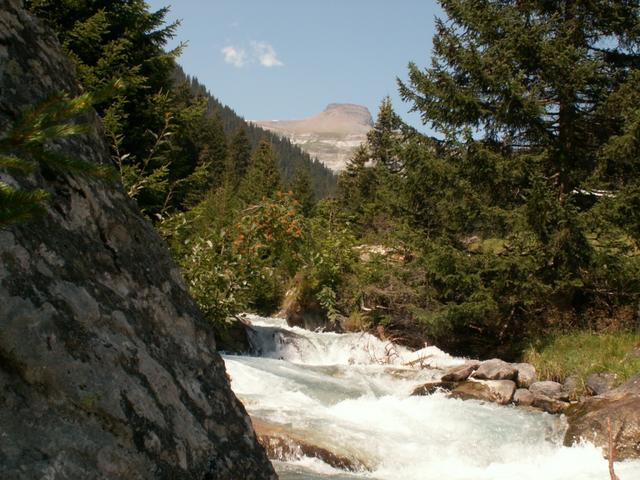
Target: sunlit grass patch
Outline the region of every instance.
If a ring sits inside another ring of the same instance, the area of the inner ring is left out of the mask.
[[[579,378],[582,386],[590,373],[609,372],[617,374],[619,383],[640,372],[640,332],[626,332],[604,333],[600,334],[589,331],[576,331],[569,333],[559,333],[550,335],[536,345],[532,345],[524,352],[524,361],[531,363],[536,367],[539,379],[561,381],[573,374]]]

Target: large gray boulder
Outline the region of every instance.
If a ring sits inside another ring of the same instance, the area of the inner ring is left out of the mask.
[[[605,372],[590,374],[585,381],[585,385],[587,392],[591,395],[600,395],[609,391],[615,387],[618,380],[616,373]]]
[[[538,382],[534,382],[529,388],[532,393],[537,396],[543,396],[555,400],[568,401],[569,397],[568,392],[564,389],[562,384],[552,381],[540,381]]]
[[[453,389],[449,395],[450,398],[455,398],[465,400],[479,400],[497,403],[503,405],[510,403],[513,398],[514,393],[516,389],[516,383],[510,380],[469,380],[461,383]]]
[[[231,391],[222,360],[216,352],[213,335],[187,291],[180,274],[159,237],[118,185],[48,170],[22,178],[0,173],[1,180],[23,188],[43,188],[51,195],[44,216],[0,232],[0,478],[16,480],[49,479],[274,479],[275,473],[255,435],[247,413]],[[74,95],[79,92],[71,67],[54,36],[24,11],[17,0],[0,0],[0,129],[6,129],[25,108],[58,89]],[[96,115],[88,115],[93,134],[57,142],[64,154],[94,162],[111,161]]]
[[[524,388],[518,388],[515,392],[513,398],[513,403],[517,405],[525,407],[532,406],[535,399],[535,397],[528,389]]]
[[[462,381],[467,380],[470,375],[480,366],[481,362],[477,361],[468,361],[462,365],[453,367],[452,367],[445,372],[441,378],[442,381],[449,382],[458,382]]]
[[[528,363],[517,363],[513,365],[517,372],[516,379],[517,384],[519,388],[528,388],[537,381],[537,377],[536,370],[534,366]]]
[[[493,359],[482,362],[480,365],[471,376],[473,378],[485,380],[515,380],[517,375],[517,369],[511,364],[499,359]]]
[[[564,441],[565,445],[572,445],[583,440],[589,441],[602,448],[606,451],[608,447],[608,427],[610,421],[612,436],[615,440],[615,460],[621,460],[633,458],[640,458],[640,373],[621,386],[601,395],[586,398],[583,402],[569,408],[566,413],[569,425]]]

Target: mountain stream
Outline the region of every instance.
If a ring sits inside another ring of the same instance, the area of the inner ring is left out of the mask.
[[[566,426],[563,417],[507,406],[451,399],[440,393],[429,396],[410,396],[415,387],[440,376],[444,368],[463,363],[464,359],[452,357],[433,346],[414,352],[367,334],[318,333],[287,326],[284,320],[247,315],[252,325],[252,343],[256,356],[223,355],[233,390],[244,404],[260,436],[268,439],[268,451],[281,480],[350,479],[409,480],[603,480],[609,479],[608,466],[599,449],[589,444],[569,448],[561,445]],[[640,461],[615,463],[619,480],[640,480]]]

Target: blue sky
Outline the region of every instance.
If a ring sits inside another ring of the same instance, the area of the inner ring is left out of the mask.
[[[319,112],[329,103],[354,103],[367,106],[375,117],[381,99],[389,94],[398,113],[415,127],[421,125],[416,114],[408,115],[409,106],[401,102],[397,93],[396,78],[406,79],[407,63],[412,60],[422,67],[429,64],[435,16],[439,11],[435,1],[415,0],[326,0],[322,1],[302,0],[147,0],[152,10],[167,6],[172,7],[168,19],[182,21],[174,44],[187,41],[187,46],[179,60],[187,73],[196,76],[219,99],[247,119],[260,120],[305,118]]]

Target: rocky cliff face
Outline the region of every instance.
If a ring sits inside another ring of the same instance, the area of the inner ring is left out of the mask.
[[[231,391],[222,360],[215,351],[214,340],[159,237],[118,185],[44,170],[23,179],[0,172],[2,180],[21,187],[46,189],[51,195],[45,216],[0,232],[0,479],[269,479],[276,478],[245,411]],[[0,137],[22,109],[57,89],[78,94],[70,64],[64,57],[55,38],[23,10],[17,0],[0,0]],[[59,142],[58,146],[65,154],[96,162],[110,161],[95,114],[89,119],[96,133]]]
[[[323,112],[307,119],[290,121],[263,121],[253,122],[262,127],[287,138],[293,143],[298,145],[313,157],[317,158],[335,172],[343,169],[356,148],[366,140],[366,135],[373,126],[373,121],[370,113],[366,107],[350,104],[329,104]]]

